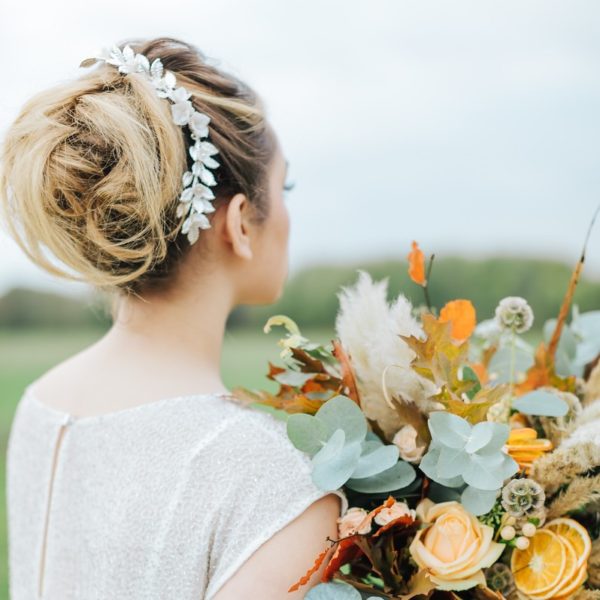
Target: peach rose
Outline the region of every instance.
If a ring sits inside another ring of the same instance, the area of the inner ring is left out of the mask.
[[[393,505],[380,511],[374,518],[374,520],[377,524],[382,526],[394,520],[404,516],[408,516],[414,519],[415,517],[415,511],[410,509],[406,503],[396,501]]]
[[[410,425],[404,425],[394,436],[392,442],[394,444],[398,447],[400,456],[405,461],[413,463],[418,463],[421,459],[427,447],[417,445],[417,441],[418,433],[414,426]]]
[[[482,569],[490,566],[498,560],[504,549],[504,545],[493,541],[493,528],[483,524],[475,517],[466,511],[460,503],[452,501],[435,504],[427,499],[421,502],[417,508],[417,513],[427,527],[419,531],[410,546],[410,552],[417,565],[426,572],[431,582],[440,590],[460,591],[485,583],[485,579]]]
[[[365,521],[368,514],[366,510],[357,507],[353,507],[348,509],[346,513],[341,517],[337,519],[339,537],[342,538],[356,534],[356,533],[364,535],[370,533],[372,525],[370,519]]]

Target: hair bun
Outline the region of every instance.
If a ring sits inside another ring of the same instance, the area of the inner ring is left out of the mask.
[[[111,65],[103,64],[74,79],[37,94],[25,104],[4,138],[0,158],[0,205],[10,232],[23,250],[34,262],[51,273],[104,288],[139,289],[152,280],[162,280],[187,247],[177,241],[182,218],[176,215],[183,174],[186,170],[189,140],[183,130],[173,122],[169,102],[157,96],[150,83],[142,76],[122,74]],[[215,193],[218,197],[242,191],[258,204],[273,146],[258,98],[250,88],[234,77],[208,65],[197,48],[174,38],[159,38],[143,42],[127,42],[151,60],[160,57],[163,63],[192,94],[192,103],[203,102],[202,111],[211,116],[211,134],[221,157]],[[47,250],[58,259],[59,264],[47,257]]]

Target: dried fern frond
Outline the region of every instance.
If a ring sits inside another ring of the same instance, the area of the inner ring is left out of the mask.
[[[551,493],[557,490],[560,486],[589,471],[600,465],[600,446],[592,442],[585,441],[567,446],[563,445],[552,452],[546,454],[535,461],[532,466],[531,476],[543,486],[546,492]]]
[[[583,402],[586,406],[596,401],[600,400],[600,360],[593,369],[586,383],[584,400]]]
[[[600,475],[589,477],[578,477],[572,480],[566,489],[561,492],[551,503],[548,509],[548,519],[557,518],[586,506],[592,502],[600,500]]]
[[[592,551],[588,561],[588,583],[595,587],[600,587],[600,538],[594,541],[592,547]]]
[[[593,590],[582,588],[573,598],[573,600],[600,600],[600,590]]]

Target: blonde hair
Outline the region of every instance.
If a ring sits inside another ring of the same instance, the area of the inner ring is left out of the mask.
[[[142,76],[121,75],[114,66],[103,64],[77,78],[39,93],[25,104],[6,134],[0,153],[0,207],[9,232],[31,260],[49,272],[68,279],[84,281],[102,289],[139,292],[148,287],[165,284],[190,245],[179,231],[183,217],[175,217],[182,176],[188,164],[189,131],[172,123],[169,101],[159,98]],[[214,171],[217,180],[215,205],[238,192],[245,193],[257,208],[257,219],[267,216],[266,186],[267,168],[274,151],[274,141],[266,121],[261,101],[252,89],[238,79],[208,64],[204,55],[197,48],[181,40],[165,37],[146,41],[127,41],[132,48],[152,60],[160,57],[166,69],[173,71],[179,84],[190,90],[195,108],[211,117],[209,128],[210,141],[219,149],[219,168]],[[66,268],[48,259],[46,250],[55,256]]]

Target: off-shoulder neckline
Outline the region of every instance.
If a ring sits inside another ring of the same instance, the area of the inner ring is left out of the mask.
[[[217,392],[203,393],[192,393],[162,398],[130,407],[95,415],[83,416],[77,416],[69,412],[51,406],[41,401],[33,391],[31,384],[25,388],[24,395],[24,400],[29,401],[30,405],[36,406],[49,414],[60,417],[63,424],[100,422],[140,412],[152,408],[157,409],[165,406],[195,399],[208,398],[213,398],[232,399],[235,397],[230,393]]]

